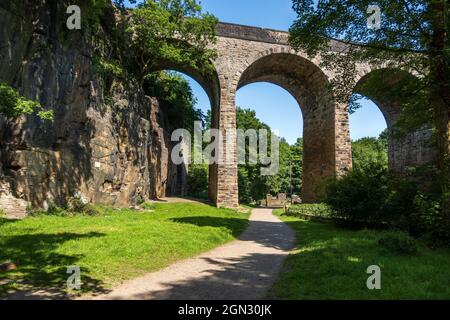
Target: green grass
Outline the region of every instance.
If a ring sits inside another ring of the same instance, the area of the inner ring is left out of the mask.
[[[29,218],[19,221],[0,219],[0,264],[9,260],[19,266],[16,270],[0,274],[0,296],[8,291],[27,288],[53,288],[65,290],[67,277],[67,266],[74,265],[81,266],[82,292],[100,291],[147,272],[155,271],[181,259],[188,258],[234,239],[246,228],[248,221],[248,214],[226,209],[218,209],[208,205],[193,203],[176,203],[151,205],[152,211],[134,211],[126,209],[99,208],[100,216],[71,216],[67,217],[43,215]]]
[[[287,259],[280,277],[271,292],[271,297],[281,299],[450,299],[450,250],[432,250],[419,243],[418,253],[414,255],[398,255],[383,248],[377,243],[380,238],[387,235],[388,231],[363,230],[359,231],[338,228],[332,225],[312,222],[282,215],[281,218],[295,231],[297,239],[297,249]],[[381,267],[381,290],[368,290],[366,284],[369,275],[365,272],[370,265],[377,265]],[[282,211],[278,210],[276,214],[281,215]]]

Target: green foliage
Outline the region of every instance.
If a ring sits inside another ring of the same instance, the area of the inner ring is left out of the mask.
[[[100,56],[101,57],[95,57],[93,63],[94,71],[98,74],[103,76],[107,76],[119,78],[123,77],[125,73],[123,69],[118,61],[111,60],[111,61],[106,60],[105,58]]]
[[[388,186],[389,179],[387,169],[379,164],[372,164],[370,167],[366,166],[365,170],[353,170],[344,177],[330,181],[326,188],[327,195],[325,202],[331,206],[335,210],[337,215],[357,221],[361,221],[380,222],[386,219],[387,213],[382,210],[383,203],[389,193]]]
[[[369,167],[375,163],[381,167],[387,169],[388,165],[387,142],[384,138],[362,138],[352,143],[353,161],[353,170],[364,170]]]
[[[324,54],[323,65],[333,65],[337,73],[332,82],[337,98],[343,102],[347,102],[350,94],[355,91],[356,76],[355,62],[369,62],[381,68],[392,68],[394,72],[387,78],[386,74],[380,73],[371,75],[383,81],[369,81],[363,91],[372,96],[389,98],[403,96],[407,98],[408,102],[414,102],[416,90],[411,91],[406,85],[378,87],[380,84],[387,83],[387,79],[397,78],[395,69],[408,70],[416,70],[421,73],[428,62],[426,56],[416,53],[425,53],[429,45],[430,27],[426,18],[427,6],[426,1],[410,1],[394,2],[387,0],[379,1],[375,4],[379,5],[382,11],[382,28],[376,31],[367,27],[367,8],[375,3],[369,0],[353,1],[329,0],[319,0],[317,6],[310,0],[294,0],[292,5],[299,16],[290,29],[290,43],[294,48],[306,50],[309,55]],[[335,39],[339,42],[347,44],[354,44],[346,54],[329,52],[329,39]],[[423,109],[423,102],[421,98],[415,105],[421,104],[421,108],[414,108],[418,110]],[[422,88],[424,83],[419,80],[416,84],[421,83],[416,89]],[[360,106],[354,104],[350,104],[350,110]],[[406,88],[400,94],[399,88]]]
[[[297,217],[308,216],[327,217],[331,217],[333,214],[333,210],[329,205],[325,204],[321,203],[323,204],[303,204],[290,206],[288,210],[287,215]]]
[[[450,244],[449,223],[442,213],[440,196],[436,185],[429,182],[435,181],[437,172],[433,166],[427,166],[410,168],[402,177],[389,172],[387,166],[383,137],[379,139],[365,138],[354,143],[354,170],[344,177],[330,181],[327,186],[327,196],[325,201],[333,208],[333,216],[343,217],[351,221],[368,223],[392,225],[409,231],[412,235],[427,237],[430,244],[434,246],[438,246]]]
[[[439,221],[440,213],[440,202],[436,201],[428,196],[418,192],[414,199],[414,205],[416,209],[411,215],[411,224],[414,231],[419,233],[426,234],[432,232],[436,227]]]
[[[0,209],[0,218],[5,217],[6,216],[6,212],[2,209]]]
[[[79,0],[79,3],[82,14],[81,16],[82,22],[82,28],[88,28],[99,23],[102,16],[106,7],[111,4],[111,0]]]
[[[215,51],[207,48],[208,44],[215,42],[215,27],[218,19],[207,13],[202,13],[200,5],[194,0],[147,0],[140,4],[137,8],[130,11],[131,15],[127,28],[128,40],[126,44],[130,68],[137,67],[133,69],[138,77],[143,81],[146,75],[162,64],[175,65],[181,65],[185,68],[192,69],[205,74],[211,73],[214,69],[211,62],[216,56]]]
[[[335,209],[335,215],[352,220],[362,222],[399,224],[405,227],[409,224],[405,220],[407,215],[413,211],[413,200],[418,190],[417,185],[412,178],[413,172],[410,180],[397,177],[388,171],[387,154],[387,135],[385,131],[379,138],[364,138],[353,142],[353,170],[346,176],[330,181],[327,186],[327,195],[326,202]]]
[[[297,195],[301,195],[302,189],[303,167],[303,139],[299,138],[295,144],[291,146],[291,155],[290,164],[292,167],[292,174],[289,175],[292,177],[292,193]]]
[[[157,97],[160,104],[164,109],[165,113],[170,121],[170,125],[173,130],[183,128],[192,132],[194,128],[194,121],[200,121],[203,119],[203,115],[200,109],[195,108],[196,100],[188,82],[181,76],[173,72],[167,71],[149,74],[146,78],[144,89],[149,96]]]
[[[100,214],[98,208],[91,204],[83,202],[79,197],[73,197],[68,200],[68,204],[64,207],[60,207],[54,204],[50,204],[47,211],[34,210],[31,206],[26,209],[29,215],[34,217],[45,216],[71,217],[74,216],[96,216]]]
[[[99,214],[99,211],[92,205],[88,203],[86,203],[81,199],[77,197],[71,197],[73,198],[69,199],[67,207],[68,211],[74,214],[81,214],[90,216],[94,216]]]
[[[441,299],[450,299],[450,287],[447,282],[450,277],[450,251],[446,249],[430,249],[417,239],[417,255],[394,254],[379,245],[378,240],[388,233],[381,235],[379,230],[351,230],[347,228],[339,228],[332,224],[317,223],[299,218],[283,215],[281,209],[278,213],[281,219],[289,225],[296,234],[296,250],[292,250],[288,256],[268,299],[309,300],[350,300]],[[373,264],[378,265],[382,268],[382,290],[368,290],[365,284],[368,276],[365,272],[368,266]]]
[[[66,288],[59,285],[67,280],[66,265],[77,265],[81,267],[83,285],[80,293],[102,291],[147,273],[156,271],[168,266],[179,260],[192,257],[235,239],[248,226],[248,214],[226,209],[221,209],[198,203],[183,203],[167,204],[157,203],[152,213],[127,209],[120,209],[108,207],[98,207],[100,214],[95,216],[79,215],[67,217],[44,215],[6,223],[0,223],[0,261],[12,260],[19,268],[7,273],[0,273],[0,299],[13,289],[31,289]]]
[[[418,250],[416,241],[411,236],[404,232],[399,231],[397,232],[389,232],[378,240],[379,245],[387,249],[393,253],[400,254],[405,254],[409,255],[416,254]]]
[[[338,102],[347,103],[350,99],[350,110],[357,108],[351,95],[355,91],[363,94],[375,101],[385,104],[395,103],[401,107],[402,113],[396,124],[395,134],[401,135],[421,127],[432,127],[434,134],[434,142],[437,152],[436,166],[438,173],[435,181],[440,187],[441,210],[450,225],[450,133],[449,129],[450,73],[450,18],[450,5],[446,0],[427,1],[413,0],[397,1],[383,0],[375,2],[382,10],[380,30],[374,30],[367,27],[367,8],[374,3],[370,0],[353,1],[331,0],[293,0],[293,7],[298,16],[290,31],[290,43],[295,49],[305,51],[311,56],[321,55],[322,66],[332,68],[335,72],[335,77],[331,81],[333,92]],[[361,87],[357,88],[358,73],[356,63],[365,63],[381,70],[373,73]],[[346,45],[348,50],[330,51],[330,38]]]
[[[207,164],[199,164],[195,165],[190,165],[188,173],[188,194],[195,198],[204,199],[208,199],[208,172],[209,168]]]
[[[22,115],[27,115],[36,113],[41,119],[46,120],[53,120],[54,116],[53,110],[43,110],[41,104],[35,101],[26,98],[20,95],[18,91],[4,82],[0,82],[0,113],[8,117],[16,118]]]
[[[450,247],[450,224],[443,214],[441,209],[442,201],[433,194],[423,194],[422,192],[418,192],[414,199],[414,210],[411,214],[410,219],[410,230],[416,235],[420,235],[430,246],[437,247]]]
[[[302,141],[300,138],[295,145],[291,146],[283,139],[279,139],[279,170],[277,174],[272,176],[261,176],[261,169],[263,166],[259,161],[256,165],[248,163],[239,165],[238,173],[239,195],[240,202],[247,203],[260,200],[265,198],[267,194],[290,193],[291,189],[291,175],[292,177],[292,189],[293,193],[301,193],[302,169]],[[271,129],[267,124],[261,122],[256,116],[256,112],[250,109],[238,108],[236,113],[237,123],[237,128],[246,131],[251,129],[256,130],[265,130],[269,133],[268,138],[268,149],[271,149],[270,139],[271,140],[270,134],[274,134]],[[248,161],[249,150],[248,143],[246,143],[245,149]]]

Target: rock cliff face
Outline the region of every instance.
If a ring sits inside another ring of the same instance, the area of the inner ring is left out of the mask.
[[[79,197],[90,202],[121,206],[133,205],[142,200],[166,196],[167,192],[184,191],[185,171],[169,164],[170,147],[170,137],[166,129],[168,122],[156,99],[148,97],[129,81],[115,79],[111,93],[107,99],[102,94],[101,78],[93,71],[93,49],[84,31],[70,31],[66,29],[65,1],[2,1],[0,5],[0,80],[14,86],[26,97],[39,101],[44,107],[55,110],[54,123],[44,122],[33,115],[12,121],[0,117],[0,208],[14,216],[20,216],[28,203],[35,207],[45,208],[51,204],[64,205],[70,197]]]

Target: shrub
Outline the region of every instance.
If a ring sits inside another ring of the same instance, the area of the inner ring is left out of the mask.
[[[94,70],[97,74],[104,76],[116,77],[117,78],[123,77],[124,73],[124,71],[120,65],[118,61],[111,60],[107,60],[104,58],[100,56],[96,56],[93,60],[93,64]]]
[[[188,176],[188,194],[193,197],[197,198],[204,199],[208,198],[208,169],[209,171],[208,165],[204,164],[199,165],[193,165],[189,167]]]
[[[156,205],[153,203],[149,202],[145,202],[141,204],[140,207],[145,210],[152,210],[156,209]]]
[[[354,170],[344,177],[330,181],[326,188],[327,197],[324,201],[334,209],[334,214],[355,221],[381,221],[385,219],[384,213],[381,209],[384,201],[387,197],[388,174],[387,169],[383,166],[374,164],[370,166],[366,166],[366,170]]]
[[[70,213],[75,214],[83,214],[91,216],[99,215],[99,211],[92,206],[91,204],[87,203],[86,203],[81,199],[77,197],[74,197],[69,199],[67,208]]]
[[[413,232],[419,234],[425,234],[429,233],[434,230],[440,221],[441,213],[441,207],[440,202],[433,199],[419,192],[414,199],[414,207],[415,209],[412,213],[410,219],[410,227]]]
[[[41,104],[35,101],[26,98],[20,95],[17,90],[7,84],[3,82],[0,82],[0,114],[4,114],[8,117],[16,118],[24,114],[32,114],[36,112],[39,117],[44,120],[53,120],[54,115],[53,110],[43,110]]]
[[[300,205],[294,205],[290,207],[287,213],[287,215],[300,217],[304,215],[307,215],[321,217],[328,217],[332,216],[333,212],[332,208],[329,205],[325,204],[302,204]]]
[[[439,246],[450,246],[450,220],[444,216],[442,212],[440,199],[437,198],[430,195],[425,195],[421,193],[418,193],[414,200],[414,210],[411,215],[410,220],[410,229],[414,235],[419,235],[430,245],[434,247]]]
[[[380,246],[381,246],[394,253],[399,254],[413,254],[417,253],[417,245],[415,240],[409,235],[407,233],[398,231],[399,232],[391,232],[380,238],[378,242]]]
[[[334,210],[334,214],[352,221],[393,225],[397,227],[405,228],[409,228],[409,216],[414,210],[414,200],[418,192],[418,183],[414,180],[408,177],[400,178],[391,173],[382,165],[376,164],[370,166],[366,166],[364,170],[355,170],[351,172],[346,176],[332,181],[327,185],[327,195],[325,202],[331,206]]]
[[[242,203],[246,203],[248,204],[252,202],[251,191],[251,185],[249,177],[248,172],[245,167],[239,166],[238,171],[238,182],[239,198],[239,202]]]

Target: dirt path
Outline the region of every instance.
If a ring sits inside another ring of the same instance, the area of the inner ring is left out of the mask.
[[[201,299],[247,300],[264,298],[269,288],[276,279],[285,257],[294,244],[294,233],[289,227],[272,214],[272,209],[254,209],[250,218],[249,226],[239,239],[193,258],[181,261],[159,271],[145,275],[127,282],[106,295],[98,296],[94,299],[170,299],[175,300],[186,299],[190,300]]]

